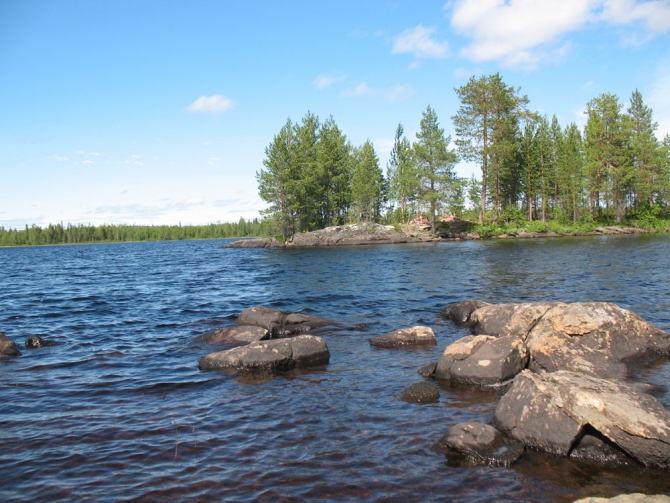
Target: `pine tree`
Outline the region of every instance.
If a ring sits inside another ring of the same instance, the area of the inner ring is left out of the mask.
[[[567,126],[555,151],[557,156],[557,177],[560,188],[559,196],[560,204],[566,215],[571,215],[574,223],[578,221],[583,203],[586,176],[584,150],[581,132],[574,122]]]
[[[294,189],[296,175],[293,157],[294,153],[295,129],[293,124],[289,118],[286,123],[275,137],[272,142],[265,150],[266,157],[263,162],[265,168],[256,173],[258,185],[259,196],[270,205],[263,213],[269,217],[279,228],[284,240],[293,235],[295,231],[295,210],[296,205]]]
[[[401,207],[403,216],[408,215],[407,210],[407,203],[416,199],[416,195],[418,190],[418,175],[412,157],[412,149],[409,141],[404,135],[404,129],[402,124],[398,124],[395,136],[394,143],[387,166],[387,178],[389,186],[389,198],[393,201],[399,203]]]
[[[331,117],[322,124],[319,133],[319,139],[317,151],[318,179],[320,200],[320,213],[319,220],[322,225],[329,226],[334,224],[338,225],[344,223],[351,201],[351,146],[331,116]]]
[[[632,121],[630,144],[633,168],[635,175],[634,187],[635,191],[635,206],[639,207],[645,204],[653,205],[657,197],[657,188],[661,179],[660,164],[660,145],[654,134],[659,125],[653,121],[651,109],[644,105],[641,93],[637,90],[632,93],[630,106],[627,111]]]
[[[322,216],[320,212],[324,189],[322,185],[318,162],[319,118],[308,111],[300,125],[294,125],[294,136],[292,160],[294,164],[293,170],[295,177],[292,181],[294,197],[294,208],[301,232],[309,231],[323,226]]]
[[[363,146],[356,149],[355,154],[356,161],[352,177],[351,193],[357,222],[364,218],[366,223],[373,219],[378,220],[382,201],[382,196],[383,174],[379,165],[379,161],[372,143],[368,139]]]

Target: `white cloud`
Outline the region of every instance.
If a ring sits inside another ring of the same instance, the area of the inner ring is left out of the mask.
[[[666,0],[657,0],[641,2],[633,0],[605,0],[600,19],[615,24],[624,25],[633,22],[640,21],[646,24],[647,29],[657,34],[663,33],[670,30],[670,3]]]
[[[393,87],[385,92],[385,98],[392,103],[396,101],[406,99],[414,95],[415,93],[414,89],[407,85],[399,85]]]
[[[97,152],[93,151],[88,152],[79,150],[74,150],[73,152],[80,155],[85,156],[97,156],[101,155]]]
[[[345,96],[355,97],[360,96],[373,96],[378,94],[378,91],[368,86],[366,82],[363,82],[351,89],[347,89],[344,93]]]
[[[197,113],[202,113],[217,114],[222,113],[234,106],[234,102],[230,99],[222,95],[213,95],[211,96],[202,96],[192,103],[186,108],[187,111]]]
[[[68,159],[67,157],[56,155],[54,155],[54,157],[57,161],[61,162],[63,161],[67,161]]]
[[[140,166],[140,167],[146,165],[143,162],[139,161],[136,160],[134,163],[135,165]]]
[[[81,164],[92,164],[92,161],[88,159],[86,159],[81,161]]]
[[[448,46],[447,42],[438,42],[432,39],[431,37],[435,31],[433,28],[428,28],[419,24],[417,27],[405,30],[395,38],[392,50],[392,54],[398,54],[411,53],[417,58],[442,58],[446,56],[448,52]]]
[[[670,3],[666,0],[639,1],[635,0],[456,0],[445,5],[445,9],[451,12],[451,24],[456,31],[471,38],[471,43],[461,50],[461,55],[475,61],[497,60],[508,66],[532,67],[541,61],[565,58],[571,45],[560,42],[566,34],[582,29],[588,23],[606,22],[623,26],[642,21],[654,35],[670,30]]]
[[[334,84],[344,81],[347,77],[347,74],[340,74],[336,75],[320,75],[314,80],[314,84],[317,89],[322,89]]]
[[[670,134],[670,93],[667,91],[670,90],[670,60],[665,60],[659,64],[656,76],[650,87],[650,92],[649,97],[644,99],[653,110],[653,114],[654,120],[658,122],[657,136],[661,141],[666,134]]]

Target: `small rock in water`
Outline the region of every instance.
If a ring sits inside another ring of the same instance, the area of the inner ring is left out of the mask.
[[[454,425],[433,447],[433,451],[446,452],[453,450],[477,461],[487,463],[507,466],[517,460],[524,452],[523,444],[507,437],[491,426],[476,422],[465,422]]]
[[[25,347],[29,349],[33,349],[45,347],[46,343],[41,337],[34,335],[29,337],[28,337],[25,342]]]
[[[470,315],[476,310],[489,304],[485,302],[476,300],[469,300],[465,301],[461,301],[453,303],[446,307],[440,312],[440,316],[453,321],[458,324],[463,325],[469,324],[470,320]]]
[[[5,333],[0,332],[0,358],[7,356],[20,356],[21,353],[15,343],[4,334]]]
[[[433,362],[419,369],[418,372],[421,376],[426,377],[434,377],[437,365],[437,362]]]
[[[412,403],[434,403],[438,401],[440,396],[438,389],[434,386],[426,382],[420,382],[412,385],[405,389],[400,395],[401,400]]]
[[[433,331],[430,327],[416,326],[415,327],[400,329],[390,333],[377,337],[369,339],[370,345],[385,348],[391,348],[415,346],[436,346],[436,339]]]

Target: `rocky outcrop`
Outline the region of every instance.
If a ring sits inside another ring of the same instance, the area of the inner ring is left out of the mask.
[[[310,335],[301,335],[294,338],[264,341],[245,346],[209,354],[201,358],[199,362],[199,368],[204,371],[217,370],[274,373],[299,367],[305,367],[328,364],[330,357],[329,350],[324,340],[319,337]]]
[[[523,444],[507,437],[493,427],[482,423],[472,422],[455,424],[432,448],[434,451],[441,452],[456,451],[470,458],[483,463],[508,466],[519,458],[524,452]]]
[[[256,238],[252,239],[247,239],[235,241],[222,246],[222,248],[281,248],[285,247],[285,244],[279,241],[274,238]]]
[[[322,318],[300,313],[289,313],[275,309],[264,307],[254,307],[243,310],[236,322],[236,327],[247,326],[254,326],[264,328],[271,334],[271,338],[276,338],[289,337],[293,335],[308,332],[314,329],[332,325],[334,325],[333,322]]]
[[[369,339],[370,345],[385,348],[394,348],[420,346],[436,346],[436,339],[433,331],[430,327],[420,326],[413,326],[415,327],[400,329],[384,335]]]
[[[287,246],[303,247],[326,246],[344,246],[378,244],[393,244],[419,242],[420,239],[399,232],[392,226],[387,226],[376,224],[350,224],[352,225],[335,226],[311,232],[298,234],[295,235],[287,241]]]
[[[223,246],[223,248],[272,248],[295,247],[344,246],[386,244],[395,244],[421,242],[426,240],[405,233],[399,232],[392,226],[388,226],[372,223],[367,224],[353,224],[329,227],[315,231],[296,234],[287,240],[286,243],[282,243],[273,238],[261,238],[236,241]]]
[[[460,325],[468,325],[470,322],[470,317],[473,312],[483,307],[490,305],[490,304],[482,301],[474,300],[468,300],[453,303],[443,309],[440,313],[441,317],[451,320]]]
[[[21,352],[13,341],[4,334],[5,333],[0,332],[0,359],[4,357],[20,356]]]
[[[222,328],[212,331],[202,335],[197,338],[197,342],[218,343],[223,342],[233,344],[247,344],[264,340],[269,339],[271,334],[267,329],[256,326],[244,326],[237,326]]]
[[[434,403],[439,401],[440,394],[438,389],[433,385],[426,382],[420,382],[412,385],[405,389],[399,396],[401,400],[412,403]]]
[[[484,385],[502,382],[513,377],[526,367],[529,357],[528,350],[522,339],[516,336],[496,337],[481,335],[477,336],[467,336],[455,342],[446,348],[437,364],[434,374],[436,378],[454,381],[463,383]]]
[[[525,370],[516,377],[510,390],[502,397],[495,411],[494,426],[527,446],[566,456],[579,449],[584,438],[590,443],[586,447],[599,448],[591,441],[591,437],[604,439],[602,444],[620,451],[647,466],[666,468],[670,465],[670,413],[656,399],[621,381],[608,380],[566,371],[538,374]]]
[[[655,327],[635,314],[614,304],[596,302],[567,304],[556,302],[486,305],[470,313],[469,321],[473,333],[498,337],[515,336],[525,341],[530,353],[530,369],[537,372],[541,371],[572,370],[600,377],[624,378],[628,371],[626,364],[632,360],[658,355],[670,355],[670,335]],[[443,312],[450,310],[452,306],[467,305],[467,301],[450,305]]]

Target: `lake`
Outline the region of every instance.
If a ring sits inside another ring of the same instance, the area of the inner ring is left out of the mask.
[[[670,331],[670,235],[644,235],[524,240],[499,240],[368,247],[260,250],[220,249],[227,240],[91,245],[0,249],[0,330],[22,347],[22,356],[0,362],[0,500],[5,501],[471,501],[568,501],[587,496],[612,496],[623,492],[670,493],[670,476],[667,471],[641,468],[607,468],[532,452],[508,468],[472,465],[431,452],[430,448],[453,424],[468,420],[490,422],[502,388],[462,388],[439,383],[440,402],[424,405],[404,403],[396,397],[404,388],[423,379],[416,370],[437,359],[446,346],[469,332],[439,318],[440,309],[457,300],[478,299],[496,303],[526,301],[608,301],[632,310],[665,331]],[[272,379],[198,371],[198,358],[218,348],[195,342],[197,335],[233,323],[241,309],[261,305],[334,319],[352,328],[324,332],[332,356],[328,366],[284,373]],[[394,350],[370,348],[368,338],[413,325],[430,325],[437,335],[438,348]],[[639,370],[638,379],[657,385],[656,398],[670,408],[670,364],[666,359]],[[24,340],[35,333],[58,344],[37,350],[23,349]]]

